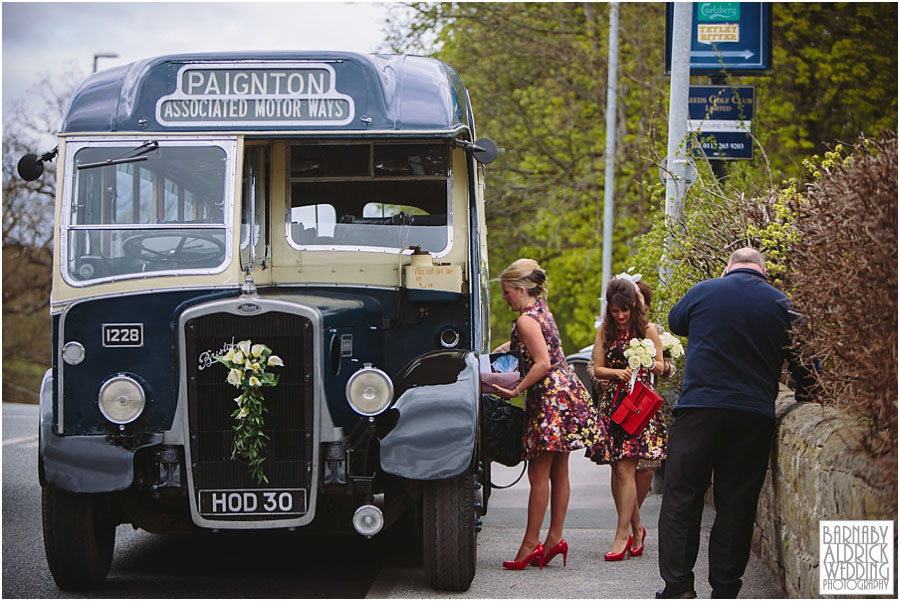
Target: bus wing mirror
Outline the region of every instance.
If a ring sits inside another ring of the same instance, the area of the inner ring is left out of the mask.
[[[30,153],[23,156],[19,161],[17,165],[17,170],[21,178],[27,181],[34,181],[42,175],[44,169],[43,162],[52,160],[56,155],[59,147],[47,152],[40,156]]]
[[[483,137],[476,139],[474,147],[474,156],[477,161],[482,164],[490,164],[498,157],[498,149],[495,143],[489,138]]]
[[[32,181],[37,179],[42,175],[44,168],[43,163],[37,155],[29,153],[23,156],[19,161],[17,165],[17,170],[21,178],[26,181]]]

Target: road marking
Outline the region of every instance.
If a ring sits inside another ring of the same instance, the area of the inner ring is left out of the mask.
[[[30,436],[3,440],[3,446],[11,445],[26,442],[37,442],[39,436],[35,435]]]

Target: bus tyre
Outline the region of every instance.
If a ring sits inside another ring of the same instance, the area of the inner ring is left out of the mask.
[[[115,525],[103,508],[97,495],[70,492],[48,486],[42,489],[42,513],[44,545],[49,568],[58,587],[64,590],[97,589],[105,580],[110,568],[115,540]]]
[[[423,553],[425,575],[431,587],[437,590],[467,591],[473,579],[476,565],[476,536],[474,524],[474,478],[470,475],[464,475],[457,478],[446,480],[424,482],[423,491]]]

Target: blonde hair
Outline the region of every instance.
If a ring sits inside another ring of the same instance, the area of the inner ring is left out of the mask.
[[[517,288],[525,288],[530,296],[536,297],[546,295],[548,287],[546,274],[535,260],[523,258],[514,262],[502,272],[499,278],[501,282],[506,282]]]

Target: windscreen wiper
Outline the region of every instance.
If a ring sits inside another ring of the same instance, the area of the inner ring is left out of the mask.
[[[135,148],[128,150],[123,154],[136,153],[131,156],[125,157],[121,156],[93,163],[88,163],[76,165],[76,169],[89,169],[99,167],[109,166],[148,160],[146,153],[159,149],[159,143],[155,140],[150,140]]]

